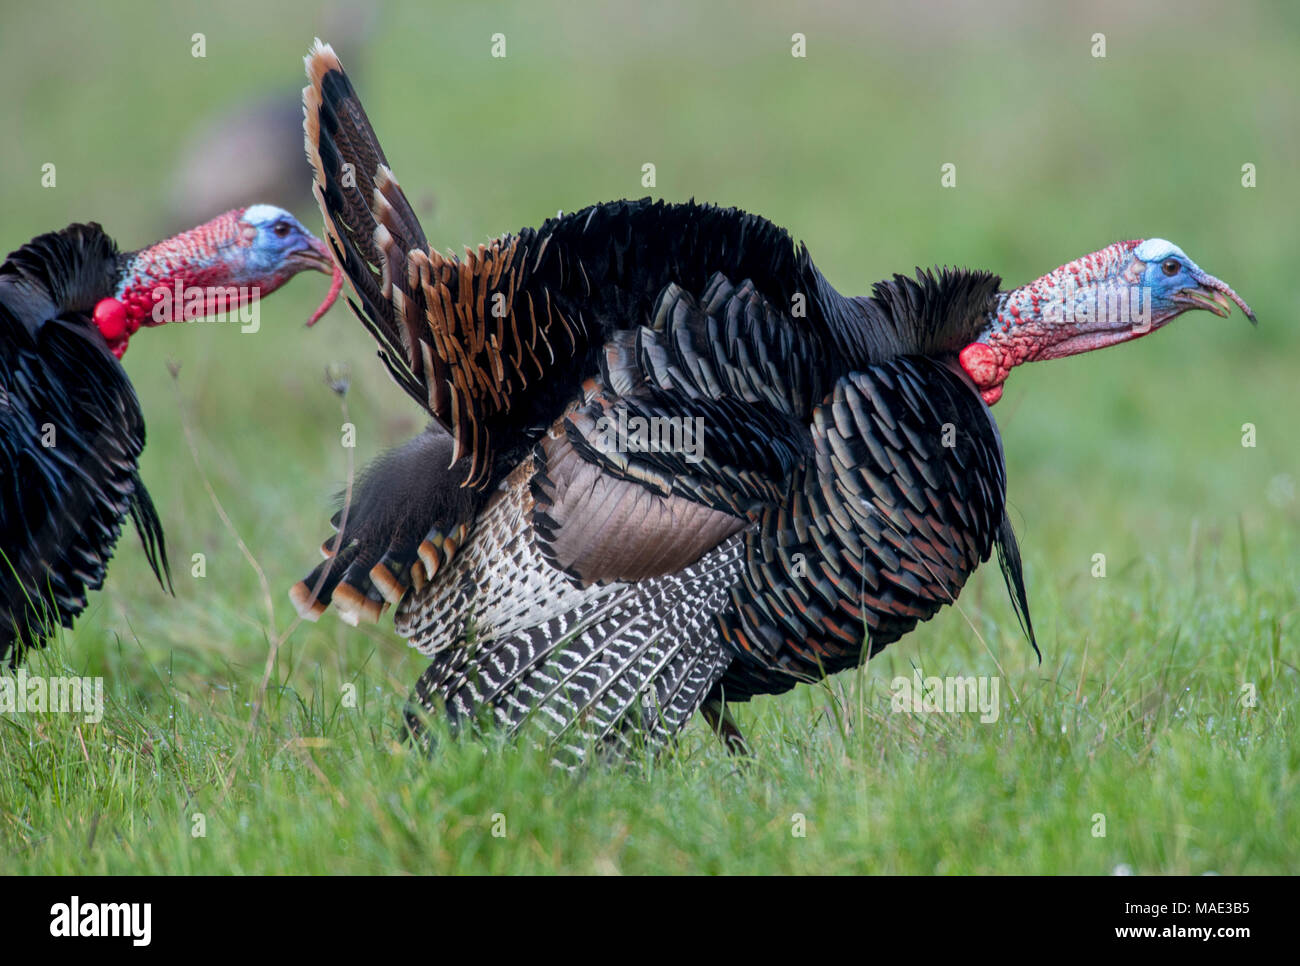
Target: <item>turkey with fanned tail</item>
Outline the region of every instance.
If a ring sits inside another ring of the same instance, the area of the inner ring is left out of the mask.
[[[332,604],[345,620],[375,619],[396,604],[396,626],[432,663],[417,685],[406,722],[418,734],[424,713],[536,732],[565,761],[582,760],[592,748],[659,747],[700,708],[733,749],[744,744],[723,703],[787,689],[858,664],[955,600],[968,577],[997,548],[1014,609],[1033,642],[1019,551],[1007,516],[1002,444],[990,410],[1011,367],[1137,338],[1194,306],[1225,313],[1233,292],[1166,241],[1118,242],[1009,293],[986,272],[939,270],[880,282],[869,297],[840,296],[783,229],[736,209],[641,200],[598,204],[450,257],[430,249],[348,78],[330,48],[318,42],[307,60],[306,144],[328,240],[356,295],[351,303],[396,382],[434,417],[428,431],[369,466],[322,551],[327,559],[291,591],[300,613],[314,619]],[[1126,286],[1150,287],[1148,316],[1124,327],[1107,318],[1049,311],[1053,299],[1108,296]]]

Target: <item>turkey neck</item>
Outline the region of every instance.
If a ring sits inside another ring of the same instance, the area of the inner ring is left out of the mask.
[[[130,331],[183,318],[175,301],[176,292],[186,299],[193,288],[222,289],[225,305],[231,310],[270,292],[289,278],[292,272],[273,273],[268,277],[244,278],[241,271],[246,255],[256,238],[256,229],[240,220],[245,209],[234,209],[196,227],[139,250],[122,254],[118,259],[118,280],[113,296],[125,306]],[[155,312],[163,300],[170,311]],[[203,315],[208,314],[206,298]],[[249,281],[258,283],[250,288]]]

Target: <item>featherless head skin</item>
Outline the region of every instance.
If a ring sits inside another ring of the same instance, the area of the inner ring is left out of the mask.
[[[137,330],[171,321],[188,321],[218,313],[236,310],[272,293],[299,272],[310,270],[332,275],[332,284],[325,300],[307,322],[310,327],[330,308],[341,290],[342,276],[327,247],[288,212],[271,205],[260,204],[228,211],[201,225],[146,248],[121,255],[120,281],[113,295],[97,302],[92,317],[114,354],[120,359]]]
[[[1000,294],[982,334],[959,353],[960,364],[990,406],[999,400],[1010,369],[1025,362],[1061,358],[1129,341],[1156,331],[1187,310],[1204,309],[1226,318],[1234,302],[1252,323],[1257,322],[1253,311],[1229,285],[1203,271],[1177,246],[1161,238],[1119,242],[1064,265],[1021,288]]]

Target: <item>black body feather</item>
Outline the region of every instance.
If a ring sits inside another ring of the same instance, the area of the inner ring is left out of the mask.
[[[146,439],[143,418],[130,380],[90,320],[96,302],[114,292],[123,257],[97,224],[87,224],[40,236],[8,256],[0,271],[0,659],[15,665],[24,647],[40,645],[60,623],[67,628],[86,605],[86,592],[100,587],[124,521],[129,515],[139,531],[149,563],[161,584],[170,582],[162,525],[139,475],[138,460]]]

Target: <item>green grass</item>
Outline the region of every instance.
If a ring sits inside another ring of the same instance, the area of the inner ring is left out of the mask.
[[[895,674],[911,675],[909,648],[877,660],[858,679],[758,702],[740,715],[757,754],[746,766],[726,757],[703,726],[692,727],[674,754],[625,768],[593,768],[575,777],[550,768],[542,754],[472,741],[444,741],[428,761],[394,742],[399,699],[410,679],[381,672],[381,651],[348,667],[357,707],[343,707],[340,676],[296,651],[273,682],[261,727],[248,731],[250,684],[257,669],[231,667],[202,654],[176,652],[149,683],[111,688],[109,712],[97,726],[63,715],[14,715],[3,721],[5,841],[20,867],[49,872],[768,872],[1006,873],[1028,870],[1106,873],[1123,864],[1139,872],[1293,872],[1296,816],[1295,667],[1284,662],[1275,612],[1296,608],[1295,593],[1274,585],[1249,591],[1233,575],[1224,576],[1238,607],[1209,607],[1162,590],[1119,595],[1056,645],[1064,654],[1041,669],[1010,652],[1000,719],[891,713],[885,690]],[[923,656],[925,673],[998,673],[990,659],[931,646]],[[94,662],[110,683],[135,679],[144,655],[127,645]],[[1258,707],[1243,709],[1239,686],[1248,680],[1258,688]],[[1105,815],[1105,837],[1094,837],[1098,814]],[[200,814],[206,835],[193,837]],[[807,835],[794,835],[801,815]]]
[[[602,198],[642,195],[641,164],[657,163],[657,195],[741,204],[791,228],[841,290],[857,292],[888,273],[935,262],[984,266],[1017,283],[1118,238],[1168,236],[1252,303],[1261,327],[1194,313],[1151,340],[1014,373],[997,408],[1043,664],[1021,638],[995,566],[979,572],[953,607],[854,674],[737,709],[755,756],[741,767],[696,723],[674,753],[628,767],[557,773],[529,749],[445,740],[427,761],[396,745],[401,706],[422,667],[390,625],[354,630],[331,618],[295,629],[278,652],[261,712],[253,722],[270,641],[291,625],[286,589],[311,568],[350,455],[359,463],[418,429],[423,415],[387,380],[360,325],[338,310],[308,334],[299,327],[323,292],[323,278],[299,279],[266,304],[258,336],[227,326],[166,327],[137,337],[125,359],[150,423],[143,470],[165,523],[178,587],[173,599],[156,588],[133,533],[124,535],[107,584],[73,630],[27,670],[103,676],[109,707],[97,725],[66,714],[0,714],[0,872],[1033,872],[1244,873],[1300,870],[1297,720],[1300,526],[1295,252],[1300,251],[1296,15],[1263,3],[1225,14],[1173,3],[1057,23],[1023,9],[927,16],[831,7],[797,15],[778,3],[699,12],[681,5],[614,14],[597,5],[388,5],[361,53],[357,80],[403,186],[438,200],[425,229],[441,248],[472,242]],[[207,13],[167,7],[9,6],[0,11],[0,79],[7,91],[0,183],[4,246],[74,220],[98,219],[128,247],[159,237],[174,145],[205,116],[256,92],[301,88],[300,59],[324,18],[312,3],[268,19],[242,0]],[[891,713],[889,682],[919,666],[926,675],[1000,675],[1000,718]],[[333,362],[350,364],[349,415],[360,441],[351,455],[339,445],[343,414],[322,373]],[[270,583],[272,618],[257,576],[207,495],[205,476]],[[788,57],[792,32],[809,34],[809,59]],[[939,164],[958,164],[958,188],[939,189]],[[1108,58],[1086,56],[1092,32],[1107,32]],[[188,56],[192,32],[207,32],[207,61]],[[509,37],[505,62],[486,56],[495,31]],[[44,162],[58,164],[58,188],[38,187]],[[1240,187],[1244,162],[1257,164],[1259,187]],[[192,554],[206,555],[206,577],[190,577]],[[182,423],[193,430],[202,470],[191,459]],[[1241,446],[1243,423],[1256,425],[1257,446]],[[1106,578],[1091,576],[1096,553],[1106,554]]]

